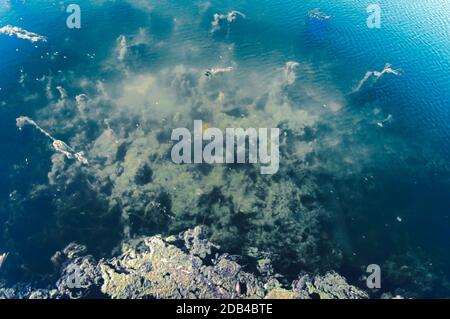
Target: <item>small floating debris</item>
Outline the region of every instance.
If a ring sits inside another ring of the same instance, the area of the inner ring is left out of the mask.
[[[35,127],[39,131],[52,141],[52,145],[55,150],[65,155],[69,159],[74,159],[83,164],[88,164],[88,160],[84,156],[84,152],[77,152],[72,148],[64,142],[56,139],[38,125],[35,121],[28,117],[24,116],[21,116],[16,119],[16,125],[20,130],[26,125],[31,125]]]
[[[125,58],[127,54],[128,50],[128,45],[126,37],[124,35],[120,35],[117,39],[116,41],[117,43],[117,49],[116,47],[117,53],[117,59],[122,62]]]
[[[326,14],[322,12],[320,8],[315,8],[315,9],[309,12],[308,15],[311,19],[323,20],[327,20],[331,19],[331,16]]]
[[[61,86],[56,86],[56,88],[60,95],[60,99],[63,100],[67,98],[68,97],[67,93],[63,87]]]
[[[223,105],[225,101],[225,93],[221,91],[220,91],[217,98],[217,102],[219,105]]]
[[[213,77],[218,75],[222,75],[222,74],[231,72],[233,69],[233,67],[227,67],[225,68],[210,68],[206,70],[205,69],[204,75],[207,77]]]
[[[398,222],[402,222],[402,218],[398,216],[397,215],[396,219]]]
[[[385,74],[392,74],[398,76],[402,73],[401,72],[400,70],[395,70],[391,68],[392,66],[392,64],[387,63],[384,67],[384,68],[381,72],[377,71],[373,71],[373,75],[378,79],[381,77]]]
[[[241,12],[234,10],[226,14],[214,14],[213,19],[211,23],[212,27],[211,31],[212,33],[216,31],[220,30],[222,21],[227,21],[229,25],[230,24],[234,22],[238,17],[246,18],[245,14]]]
[[[383,75],[388,74],[392,74],[397,76],[401,75],[401,70],[396,70],[392,69],[392,64],[387,63],[382,71],[368,71],[363,78],[359,83],[354,92],[359,92],[361,89],[366,83],[368,81],[373,78],[374,83],[380,79]]]
[[[47,38],[38,34],[28,31],[19,27],[14,26],[10,25],[6,25],[6,26],[0,28],[0,34],[8,35],[8,36],[12,37],[14,36],[20,39],[29,40],[27,41],[33,42],[32,43],[41,41],[43,42],[47,42]]]
[[[387,123],[391,122],[392,118],[393,118],[391,114],[389,114],[386,119],[385,119],[381,121],[377,122],[377,125],[382,128],[383,128],[385,123]]]
[[[80,113],[82,113],[86,110],[89,99],[89,98],[86,94],[82,93],[83,94],[76,95],[76,97],[75,98],[77,107]]]
[[[1,270],[2,266],[6,260],[8,256],[8,253],[2,253],[4,254],[0,254],[0,268]]]
[[[301,65],[297,62],[293,61],[289,61],[287,62],[286,63],[283,71],[284,79],[284,80],[287,86],[292,85],[295,81],[297,76],[296,73],[296,69]]]

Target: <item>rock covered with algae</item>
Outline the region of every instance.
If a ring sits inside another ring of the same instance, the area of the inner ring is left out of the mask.
[[[347,283],[343,277],[334,272],[330,272],[322,276],[303,275],[289,287],[281,283],[276,275],[258,275],[248,272],[228,254],[218,255],[219,247],[207,241],[203,227],[196,227],[177,236],[163,237],[158,235],[131,240],[123,242],[120,256],[97,261],[88,254],[84,246],[73,243],[54,255],[52,262],[62,270],[55,286],[44,289],[33,289],[28,286],[18,286],[11,288],[0,288],[0,298],[31,298],[35,299],[58,298],[100,298],[127,299],[156,298],[182,299],[207,298],[295,299],[326,298],[368,298],[367,293]]]
[[[308,274],[298,277],[300,278],[292,283],[293,290],[302,294],[302,296],[309,296],[310,298],[327,299],[364,299],[369,297],[367,293],[354,286],[348,284],[344,277],[333,271],[331,271],[322,276],[318,275],[312,276]]]

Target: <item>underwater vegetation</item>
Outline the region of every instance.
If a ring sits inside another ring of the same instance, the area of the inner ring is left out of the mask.
[[[29,69],[21,70],[19,80],[1,101],[9,127],[13,153],[2,178],[0,201],[0,298],[69,298],[92,297],[127,298],[327,298],[412,297],[446,295],[449,291],[445,269],[447,259],[437,263],[429,251],[418,243],[418,225],[426,224],[423,214],[414,214],[413,205],[419,202],[417,211],[429,212],[429,203],[441,199],[445,206],[450,178],[448,160],[435,154],[433,145],[406,142],[397,126],[402,117],[381,103],[396,94],[397,86],[409,76],[403,61],[386,56],[377,66],[345,67],[345,76],[339,75],[331,63],[291,45],[284,47],[281,30],[261,32],[265,27],[256,13],[244,6],[227,6],[167,4],[158,10],[139,1],[132,2],[99,4],[132,13],[133,23],[84,31],[58,42],[51,35],[10,25],[0,28],[0,35],[44,48],[43,56],[36,55],[33,65],[49,63],[49,67],[36,76]],[[192,130],[194,121],[202,121],[202,128],[279,128],[279,170],[273,175],[261,175],[262,164],[175,164],[171,159],[171,132],[178,127]],[[314,7],[301,10],[302,24],[320,35],[312,40],[322,43],[338,15]],[[383,289],[367,291],[365,284],[366,265],[377,262],[383,270]],[[71,289],[66,284],[75,264],[84,270],[82,288]],[[416,185],[428,185],[433,194],[417,189]]]

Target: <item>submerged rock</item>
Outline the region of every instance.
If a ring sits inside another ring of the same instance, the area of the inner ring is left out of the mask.
[[[226,254],[212,256],[219,247],[208,241],[203,227],[196,227],[179,235],[165,238],[158,236],[145,237],[124,242],[122,246],[122,253],[118,256],[105,260],[95,261],[93,257],[87,254],[86,246],[71,244],[52,258],[53,263],[63,269],[55,287],[33,290],[29,288],[0,288],[0,298],[108,298],[119,299],[152,298],[173,298],[177,299],[194,298],[250,298],[254,299],[267,298],[295,299],[326,298],[368,298],[367,293],[347,283],[345,279],[333,271],[323,276],[304,275],[294,282],[291,288],[284,287],[278,280],[279,275],[272,275],[271,271],[265,276],[260,276],[244,271],[243,267]]]
[[[335,272],[331,271],[322,276],[319,275],[313,276],[307,274],[302,276],[292,284],[293,290],[299,292],[304,297],[320,299],[362,299],[369,298],[368,294],[360,289],[347,283],[346,279]]]
[[[180,237],[183,241],[183,247],[179,248],[172,243],[173,238],[165,239],[158,236],[144,238],[133,245],[124,247],[122,255],[107,261],[99,263],[99,268],[103,282],[101,289],[102,293],[113,298],[235,298],[239,297],[254,298],[261,298],[265,295],[262,284],[252,275],[243,271],[240,265],[225,258],[221,258],[211,266],[207,266],[206,256],[210,254],[213,245],[198,237],[203,231],[198,227],[193,230],[185,232]],[[236,289],[237,285],[241,286],[245,289]]]

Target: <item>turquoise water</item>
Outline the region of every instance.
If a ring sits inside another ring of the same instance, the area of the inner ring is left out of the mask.
[[[79,1],[82,11],[82,29],[70,31],[65,25],[65,2],[0,2],[0,27],[9,24],[46,36],[49,42],[34,43],[0,34],[0,167],[0,251],[12,252],[4,272],[10,281],[35,279],[50,271],[49,256],[72,240],[85,243],[99,256],[108,255],[122,237],[163,232],[174,233],[203,222],[212,228],[212,237],[226,249],[251,259],[250,248],[256,247],[265,254],[273,255],[274,263],[286,277],[295,277],[300,270],[319,271],[334,269],[342,272],[354,283],[363,287],[364,266],[373,263],[382,265],[384,282],[382,292],[401,290],[412,294],[437,297],[448,296],[450,203],[450,124],[449,1],[379,1],[382,11],[381,29],[369,29],[366,24],[368,1],[223,1],[219,4],[206,1],[163,1],[156,3],[131,1]],[[163,138],[176,126],[174,118],[177,113],[189,121],[199,117],[213,125],[274,125],[286,131],[279,174],[271,179],[256,177],[251,170],[232,170],[229,174],[207,168],[191,173],[190,168],[175,170],[165,158]],[[57,156],[46,139],[30,128],[19,132],[14,119],[22,114],[30,117],[58,138],[85,152],[93,164],[85,168]],[[353,92],[367,71],[381,71],[387,62],[402,72],[400,76],[388,75],[357,93]],[[213,13],[225,14],[235,9],[247,15],[211,33]],[[277,86],[287,61],[300,62],[294,85],[281,90]],[[151,185],[141,185],[128,177],[145,161],[154,173]],[[234,66],[233,73],[204,84],[201,79],[204,68]],[[75,96],[85,92],[91,101],[89,112],[77,111]],[[308,12],[318,7],[332,19],[321,21],[308,18]],[[327,217],[311,220],[296,215],[298,206],[303,216],[322,209]],[[113,151],[114,139],[128,151],[122,158]],[[120,35],[126,36],[126,54],[119,60]],[[194,201],[195,189],[212,190],[207,197]],[[268,192],[262,195],[238,188],[254,185]],[[69,99],[61,103],[57,86],[63,86]],[[215,107],[219,91],[225,95],[223,108]],[[147,203],[157,201],[166,209],[150,210]],[[116,138],[101,135],[110,128]],[[100,80],[106,93],[97,87]],[[293,235],[284,241],[286,233]]]

